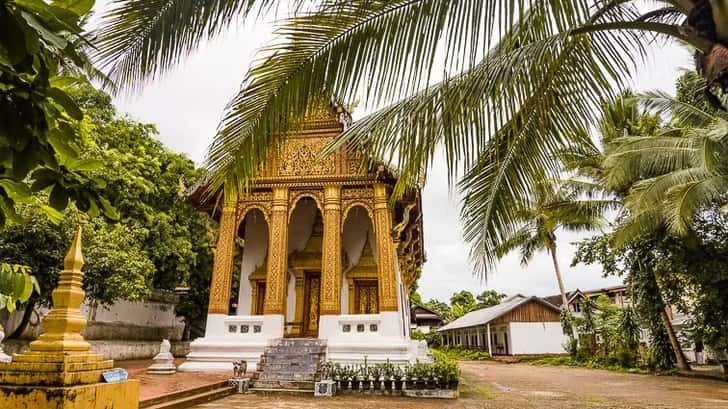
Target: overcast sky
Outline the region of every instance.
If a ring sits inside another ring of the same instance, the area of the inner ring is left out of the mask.
[[[137,120],[157,124],[160,140],[171,149],[185,153],[198,164],[202,162],[225,105],[237,90],[257,48],[271,39],[272,26],[268,23],[250,23],[246,22],[204,45],[177,69],[146,87],[140,95],[116,98],[117,107]],[[453,292],[463,289],[478,293],[486,289],[494,289],[508,294],[519,293],[545,296],[558,293],[558,289],[550,258],[546,253],[538,254],[530,265],[522,268],[515,253],[501,260],[496,272],[485,281],[473,276],[471,266],[468,261],[468,250],[461,238],[461,227],[457,198],[450,194],[443,168],[436,166],[429,171],[427,184],[423,193],[425,240],[427,259],[419,285],[423,299],[437,298],[446,301]],[[632,86],[637,90],[662,89],[674,93],[674,82],[680,70],[691,66],[690,54],[676,46],[656,47],[655,53],[660,55],[660,60],[651,55],[638,69]],[[622,281],[615,277],[602,278],[601,269],[595,266],[570,266],[574,248],[572,243],[591,234],[580,235],[560,232],[558,236],[558,255],[567,289],[589,289],[618,284]]]

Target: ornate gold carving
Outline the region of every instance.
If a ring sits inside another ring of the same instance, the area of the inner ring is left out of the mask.
[[[319,295],[321,284],[321,280],[317,277],[310,279],[309,300],[308,325],[307,332],[311,332],[318,331],[319,305]]]
[[[397,286],[395,268],[395,254],[394,245],[391,235],[392,224],[391,219],[391,212],[388,206],[388,197],[386,186],[382,184],[374,184],[374,224],[377,241],[378,268],[379,278],[379,307],[380,311],[398,311],[397,298]]]
[[[341,189],[337,186],[326,186],[324,193],[325,197],[324,202],[324,226],[322,264],[322,272],[323,290],[321,308],[321,315],[336,315],[340,314],[341,297],[340,299],[341,287],[342,261],[341,238]]]
[[[288,214],[288,188],[274,188],[273,192],[271,212],[269,230],[270,228],[268,267],[268,273],[266,281],[266,291],[264,309],[264,314],[284,314],[285,310],[286,281],[287,271]]]
[[[214,263],[208,310],[208,314],[228,314],[229,310],[229,301],[232,278],[234,240],[237,230],[236,215],[235,208],[231,207],[224,207],[221,212],[220,225],[214,259]]]
[[[289,201],[289,216],[289,222],[295,209],[296,205],[298,201],[304,198],[309,198],[313,199],[316,203],[318,209],[323,213],[323,210],[321,194],[321,190],[311,189],[313,190],[295,191],[291,191],[291,198]]]
[[[324,158],[319,160],[318,156],[321,151],[331,140],[331,138],[289,138],[281,150],[278,171],[278,176],[294,176],[327,175],[336,174],[336,162],[335,157]]]

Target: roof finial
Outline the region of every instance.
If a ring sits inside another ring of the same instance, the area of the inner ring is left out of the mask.
[[[80,271],[84,264],[84,262],[81,245],[82,229],[80,224],[75,233],[73,241],[67,254],[64,260],[64,269],[69,270]]]

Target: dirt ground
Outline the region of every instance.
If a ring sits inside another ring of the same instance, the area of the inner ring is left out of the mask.
[[[507,364],[475,362],[460,362],[464,380],[460,386],[461,397],[457,400],[425,400],[384,397],[352,397],[318,398],[283,396],[234,395],[217,401],[197,406],[196,409],[232,409],[245,408],[268,409],[319,408],[328,409],[382,409],[386,408],[409,409],[433,409],[437,408],[468,409],[492,408],[507,409],[543,408],[552,409],[583,408],[651,409],[673,408],[677,409],[728,408],[728,383],[717,381],[670,376],[633,375],[593,369],[558,367],[542,367],[525,364]]]

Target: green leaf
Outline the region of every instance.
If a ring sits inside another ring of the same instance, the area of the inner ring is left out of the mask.
[[[103,165],[103,161],[96,159],[78,159],[69,161],[66,165],[69,169],[80,172],[87,171],[92,171],[98,169]]]
[[[93,0],[56,0],[51,3],[52,7],[56,8],[60,8],[68,10],[74,13],[79,17],[83,16],[90,12],[94,5],[95,1]]]
[[[23,202],[27,202],[32,195],[31,191],[25,183],[19,182],[9,179],[0,179],[0,187],[4,190],[8,197],[15,201]]]
[[[120,215],[118,212],[111,204],[107,199],[103,197],[99,197],[99,201],[103,210],[104,214],[109,218],[113,220],[117,221],[120,219]]]
[[[23,18],[28,24],[31,28],[32,27],[45,42],[59,49],[63,49],[67,47],[68,43],[66,39],[58,35],[51,31],[40,22],[34,15],[24,11],[21,14]]]
[[[57,210],[52,207],[47,205],[41,204],[39,207],[50,221],[56,225],[61,223],[64,219],[64,215],[61,211]]]
[[[42,168],[32,172],[34,173],[30,176],[34,180],[31,186],[31,190],[34,192],[40,191],[52,185],[58,181],[61,177],[59,174],[52,170],[46,168]]]
[[[68,192],[60,183],[56,183],[51,191],[49,199],[49,203],[51,207],[55,209],[60,211],[64,210],[67,206],[69,201],[69,196]]]
[[[66,124],[61,123],[59,126],[50,130],[47,135],[47,139],[58,155],[60,163],[67,163],[70,159],[77,159],[78,153],[76,150],[68,141],[73,139],[73,129]]]
[[[64,108],[64,109],[73,119],[80,120],[83,118],[83,113],[74,102],[63,90],[58,88],[53,87],[48,90],[48,96],[51,98],[57,103]]]

